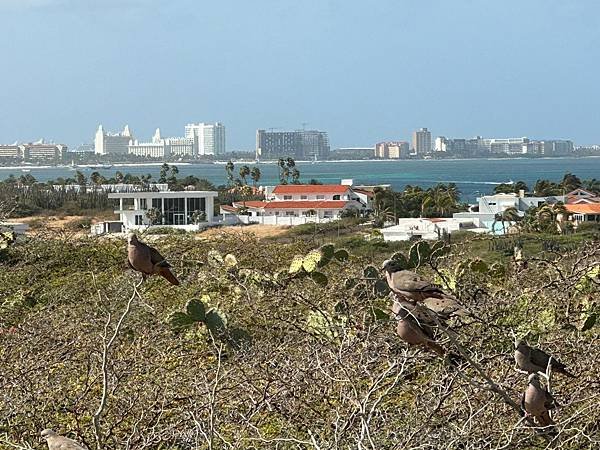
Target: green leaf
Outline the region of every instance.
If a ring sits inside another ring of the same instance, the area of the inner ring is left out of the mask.
[[[426,241],[419,241],[412,245],[409,251],[409,264],[413,269],[418,267],[427,261],[431,253],[431,249],[429,245]]]
[[[335,248],[334,244],[329,243],[322,246],[320,248],[323,257],[331,259],[332,258],[333,258],[335,252]]]
[[[214,333],[218,335],[224,332],[226,328],[226,324],[224,318],[214,309],[209,311],[206,315],[205,323],[210,330]]]
[[[375,266],[369,265],[363,270],[363,274],[365,278],[373,279],[377,279],[379,276],[379,272]]]
[[[390,291],[389,285],[388,285],[386,281],[382,280],[377,280],[374,285],[374,293],[380,297],[384,297],[388,295]]]
[[[349,255],[348,251],[344,249],[339,249],[341,250],[337,250],[334,254],[335,258],[339,261],[345,261],[349,259]]]
[[[486,262],[480,259],[475,259],[477,260],[473,260],[470,264],[470,268],[473,272],[482,273],[487,273],[489,269],[489,268]]]
[[[320,272],[312,272],[311,275],[312,280],[316,283],[323,286],[327,285],[328,281],[328,280],[327,276]]]
[[[200,322],[204,321],[206,316],[205,313],[205,307],[204,303],[196,299],[192,299],[187,303],[186,307],[186,311],[191,320],[195,321]]]
[[[592,328],[596,323],[597,319],[597,315],[596,313],[592,313],[587,317],[582,326],[580,330],[581,331],[583,332],[588,330]]]
[[[303,260],[302,265],[305,271],[310,273],[316,270],[317,267],[323,256],[320,250],[313,250],[309,252]]]
[[[373,315],[376,321],[377,320],[389,320],[390,316],[390,315],[379,308],[372,308]]]
[[[179,330],[185,328],[189,327],[196,322],[187,314],[182,312],[173,312],[168,316],[167,321],[173,329]]]
[[[303,266],[303,261],[304,257],[301,255],[296,255],[292,261],[289,268],[288,272],[291,274],[295,274],[302,270]]]
[[[405,270],[411,268],[407,259],[405,255],[400,252],[395,252],[391,257],[392,260],[396,261],[398,266],[399,266],[400,270]]]

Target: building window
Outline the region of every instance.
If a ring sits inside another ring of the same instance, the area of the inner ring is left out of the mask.
[[[296,215],[294,211],[286,211],[285,215],[288,216],[294,216]]]
[[[340,200],[341,198],[341,196],[339,195],[334,195],[333,198],[333,200]]]
[[[165,208],[164,215],[164,224],[169,225],[183,225],[185,221],[185,208],[184,210],[185,202],[185,198],[165,198],[164,201]]]
[[[323,195],[317,195],[316,198],[318,200],[324,200],[325,196]]]
[[[138,209],[142,210],[146,210],[147,208],[147,199],[145,198],[139,198],[138,201]]]
[[[143,225],[143,216],[141,215],[135,215],[135,225]]]
[[[292,196],[290,195],[284,195],[284,200],[292,200]]]
[[[193,223],[192,216],[196,210],[198,211],[206,213],[206,199],[202,197],[202,198],[186,198],[187,206],[187,212],[188,216],[187,219],[187,223]]]
[[[162,199],[160,198],[153,198],[152,201],[152,208],[154,208],[158,209],[161,213],[163,212],[162,203]]]
[[[307,200],[308,198],[308,196],[306,195],[301,195],[300,198],[302,200]]]

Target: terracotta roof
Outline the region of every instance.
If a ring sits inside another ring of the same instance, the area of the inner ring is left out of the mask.
[[[251,208],[278,209],[343,209],[349,201],[337,200],[326,200],[322,201],[318,200],[319,201],[272,201],[268,202],[254,201],[246,201],[245,203],[246,207]],[[233,205],[239,207],[243,206],[242,202],[237,202]]]
[[[273,193],[278,194],[292,194],[315,193],[323,193],[342,194],[346,192],[350,189],[350,186],[342,185],[327,185],[279,185],[274,188]]]
[[[565,205],[565,209],[571,213],[586,214],[600,214],[600,203],[595,203],[591,204],[569,204]]]
[[[266,204],[268,202],[262,201],[248,201],[242,202],[244,201],[234,202],[234,207],[239,208],[239,207],[254,208],[263,208]]]
[[[220,205],[220,209],[224,210],[225,211],[236,212],[238,208],[230,205]]]

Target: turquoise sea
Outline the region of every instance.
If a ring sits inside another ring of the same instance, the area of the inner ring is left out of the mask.
[[[504,182],[522,180],[532,187],[538,179],[560,180],[565,172],[571,172],[583,179],[592,178],[600,179],[600,157],[580,158],[502,159],[438,160],[362,161],[303,163],[297,163],[303,182],[314,178],[326,183],[339,183],[341,179],[352,178],[355,184],[389,184],[395,189],[401,189],[408,184],[421,186],[425,188],[438,183],[456,183],[460,190],[464,200],[472,200],[478,195],[491,192],[496,184]],[[224,164],[177,164],[181,176],[192,175],[207,179],[216,185],[225,184],[226,179]],[[138,175],[149,173],[156,179],[159,172],[159,165],[126,165],[97,170],[105,177],[112,177],[116,171]],[[29,167],[30,172],[37,180],[44,181],[61,177],[73,177],[75,172],[67,167]],[[278,167],[271,163],[259,163],[259,167],[262,173],[261,184],[272,185],[278,182]],[[1,167],[0,172],[0,180],[8,177],[11,173],[18,177],[24,173],[20,168],[9,168]],[[81,170],[89,176],[93,169]],[[236,163],[236,172],[239,167],[244,163]]]

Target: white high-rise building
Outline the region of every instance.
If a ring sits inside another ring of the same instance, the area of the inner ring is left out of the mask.
[[[115,154],[127,154],[130,141],[132,141],[133,137],[127,124],[121,133],[114,134],[104,131],[102,125],[99,125],[95,138],[94,149],[95,153],[100,155]]]
[[[210,124],[200,123],[196,124],[192,123],[185,126],[185,138],[197,138],[198,142],[198,156],[217,155],[223,155],[226,151],[225,127],[222,123],[216,122],[218,123]]]

